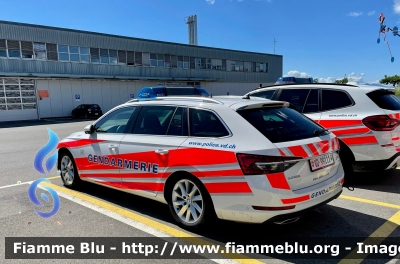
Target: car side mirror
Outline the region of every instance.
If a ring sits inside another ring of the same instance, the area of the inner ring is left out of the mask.
[[[93,134],[95,131],[95,127],[92,123],[91,125],[86,126],[84,129],[85,134]]]

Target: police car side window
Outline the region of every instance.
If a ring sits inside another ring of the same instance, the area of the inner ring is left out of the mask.
[[[214,113],[210,111],[198,109],[189,109],[190,127],[190,136],[195,137],[222,137],[230,135],[225,127]]]
[[[133,134],[138,134],[159,135],[166,135],[173,115],[177,107],[169,106],[144,106],[139,114],[137,119],[133,130]]]
[[[281,92],[280,96],[279,101],[285,101],[290,103],[295,106],[300,113],[303,109],[306,100],[310,91],[310,89],[283,89]]]
[[[178,107],[172,119],[168,129],[167,135],[176,136],[187,136],[187,117],[185,109],[182,107]]]
[[[307,101],[304,108],[303,113],[312,113],[319,112],[319,96],[318,89],[312,89],[309,95],[308,96]]]
[[[342,91],[334,90],[322,90],[322,111],[327,111],[340,108],[347,107],[353,105],[353,101],[349,98],[348,94]]]
[[[96,132],[99,133],[124,133],[127,125],[132,115],[136,108],[137,107],[126,107],[114,111],[103,118],[95,125],[96,127]]]
[[[259,97],[267,99],[271,99],[275,93],[277,91],[275,90],[266,90],[268,91],[263,91],[254,93],[249,96]]]

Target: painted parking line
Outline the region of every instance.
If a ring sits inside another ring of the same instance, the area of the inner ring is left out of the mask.
[[[366,239],[363,241],[364,245],[378,245],[383,242],[383,240],[389,236],[400,224],[400,211],[399,211],[395,214]],[[362,262],[369,254],[358,254],[359,256],[361,255],[362,257],[358,259],[346,259],[346,258],[353,257],[355,256],[358,249],[355,249],[347,255],[345,259],[344,259],[338,263],[343,264],[358,264]]]
[[[355,201],[365,203],[381,206],[386,207],[397,209],[400,209],[400,205],[393,204],[382,202],[366,199],[350,196],[342,195],[339,198]]]
[[[17,184],[13,184],[2,186],[0,186],[0,190],[1,189],[12,187],[26,184],[30,184],[34,182],[33,181],[29,181],[27,182],[18,182]],[[56,176],[47,178],[45,178],[49,180],[53,179],[60,178],[60,176]]]
[[[217,245],[199,237],[197,237],[188,233],[174,228],[133,212],[103,201],[97,199],[87,195],[47,182],[41,182],[40,185],[47,186],[58,192],[57,193],[61,196],[70,200],[74,201],[78,199],[86,203],[81,205],[91,204],[93,210],[94,206],[104,212],[108,211],[118,215],[120,217],[132,220],[146,227],[144,230],[151,228],[157,230],[158,232],[148,231],[155,235],[160,237],[160,232],[164,233],[170,236],[180,238],[192,244],[201,245]],[[252,263],[264,263],[241,254],[226,253],[221,249],[219,254],[236,262],[245,264]],[[212,260],[221,264],[223,260]],[[223,248],[222,244],[220,248]]]

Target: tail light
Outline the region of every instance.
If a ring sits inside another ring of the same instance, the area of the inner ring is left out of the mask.
[[[292,157],[272,156],[256,155],[250,154],[246,154],[238,153],[237,156],[238,161],[244,175],[250,175],[269,174],[274,173],[283,172],[295,165],[300,160],[304,158],[300,157]]]
[[[371,116],[367,117],[362,120],[362,123],[370,129],[374,131],[391,131],[395,129],[400,124],[398,120],[390,117],[386,115],[377,115],[375,116]]]

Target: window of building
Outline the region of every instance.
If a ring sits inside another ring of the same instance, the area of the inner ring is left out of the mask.
[[[143,65],[143,53],[141,52],[135,52],[135,56],[134,54],[135,60],[135,65],[139,66]]]
[[[33,43],[34,58],[39,60],[43,60],[46,59],[46,47],[45,43]]]
[[[110,64],[118,64],[117,51],[118,50],[113,50],[111,49],[109,50]]]
[[[80,49],[80,61],[85,63],[89,63],[90,61],[90,51],[88,47],[82,47],[78,48]]]
[[[206,69],[211,69],[211,59],[206,59]]]
[[[0,57],[7,57],[7,53],[6,40],[4,39],[0,39]],[[1,92],[1,88],[0,90]]]
[[[171,64],[172,68],[177,68],[178,66],[178,57],[175,55],[171,55]]]
[[[268,63],[265,63],[265,72],[268,73]]]
[[[142,63],[141,65],[144,66],[150,66],[150,53],[141,53]]]
[[[100,61],[100,57],[99,48],[90,48],[90,54],[91,62],[94,63],[99,63]]]
[[[150,53],[150,66],[155,67],[157,66],[157,54],[153,53]]]
[[[190,127],[190,137],[222,137],[230,135],[225,127],[214,113],[210,111],[198,109],[194,109],[190,108],[189,111],[190,121],[189,119]]]
[[[109,56],[108,49],[100,49],[100,63],[105,64],[109,64]]]
[[[178,56],[177,67],[178,68],[183,68],[183,56]]]
[[[126,64],[127,62],[127,52],[122,50],[118,50],[118,63],[121,64]],[[133,55],[133,59],[134,61],[134,57]]]
[[[161,135],[166,135],[170,122],[175,111],[177,107],[167,106],[144,106],[141,111],[138,117],[133,130],[133,134]]]
[[[238,71],[244,71],[244,62],[240,61],[236,61],[235,70]]]
[[[21,41],[21,50],[22,58],[27,59],[32,59],[34,54],[33,53],[33,42]]]
[[[253,63],[251,62],[245,62],[244,65],[244,71],[248,72],[252,72],[253,70]]]
[[[206,69],[207,68],[206,65],[206,59],[205,58],[201,58],[201,69]]]
[[[199,58],[195,58],[195,69],[201,69],[202,67],[201,60],[203,59]]]
[[[225,59],[223,60],[222,61],[222,70],[225,71],[226,71],[226,64],[227,64]]]
[[[58,56],[60,61],[69,61],[68,46],[66,45],[58,45]]]
[[[183,68],[185,69],[189,69],[189,61],[190,63],[189,58],[188,56],[184,56],[183,59]]]
[[[265,63],[260,63],[260,72],[266,72],[266,67]]]
[[[8,57],[11,58],[21,58],[20,45],[19,41],[11,40],[7,40],[8,52]]]
[[[169,68],[171,67],[171,55],[165,54],[164,56],[165,60],[165,64],[164,67]]]
[[[73,62],[79,62],[80,60],[79,51],[79,47],[77,46],[69,46],[69,60]]]
[[[214,70],[222,70],[222,60],[220,59],[211,59],[211,68]]]
[[[235,71],[236,69],[236,62],[235,61],[231,61],[231,68],[230,66],[231,70],[231,71]]]
[[[193,57],[188,58],[190,59],[190,69],[195,69],[196,64],[195,63],[195,58]]]
[[[47,59],[47,60],[58,61],[58,58],[57,45],[55,44],[46,43]]]
[[[260,63],[255,63],[256,65],[255,66],[255,70],[256,72],[260,72]]]
[[[346,107],[353,105],[353,103],[346,92],[335,90],[322,90],[322,111],[327,111],[341,108]]]
[[[157,66],[160,67],[164,67],[164,63],[165,57],[164,59],[164,54],[157,54]]]
[[[128,65],[132,66],[136,64],[136,66],[138,62],[134,60],[136,60],[137,53],[136,53],[133,51],[127,51],[127,65]]]

